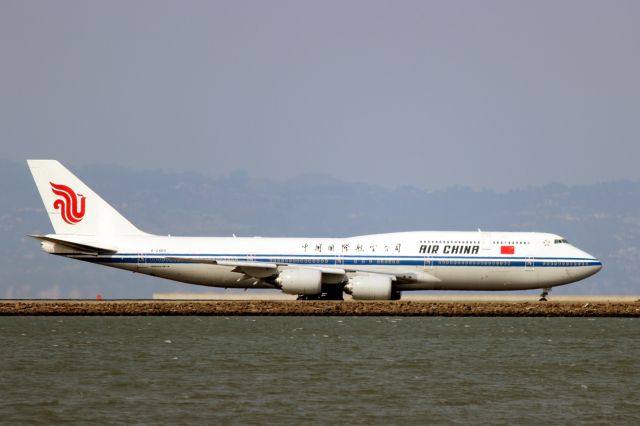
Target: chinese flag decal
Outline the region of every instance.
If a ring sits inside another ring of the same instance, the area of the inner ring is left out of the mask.
[[[515,247],[513,246],[501,246],[501,254],[505,255],[503,254],[511,255],[515,254]]]

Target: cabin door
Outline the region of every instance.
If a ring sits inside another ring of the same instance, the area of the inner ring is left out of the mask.
[[[138,253],[137,260],[137,266],[138,270],[144,269],[148,266],[146,257],[144,253]]]
[[[433,264],[433,259],[430,257],[425,257],[424,260],[424,271],[427,272],[432,272],[433,270],[434,265]]]
[[[524,267],[525,271],[534,271],[534,258],[530,257],[525,258],[525,262]]]
[[[481,251],[482,253],[487,255],[491,253],[490,252],[492,247],[492,234],[489,232],[479,232],[481,245],[480,244]]]

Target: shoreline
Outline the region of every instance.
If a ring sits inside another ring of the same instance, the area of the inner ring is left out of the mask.
[[[43,315],[60,316],[206,316],[422,316],[479,317],[640,317],[640,302],[598,302],[550,301],[546,302],[480,301],[280,301],[254,300],[62,300],[25,300],[0,300],[0,316],[39,316]]]

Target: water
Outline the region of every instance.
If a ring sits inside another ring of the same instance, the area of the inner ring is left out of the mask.
[[[570,424],[640,424],[640,323],[637,319],[499,318],[203,317],[0,317],[0,424],[102,423],[125,424],[301,424],[349,423],[354,424],[483,424]]]

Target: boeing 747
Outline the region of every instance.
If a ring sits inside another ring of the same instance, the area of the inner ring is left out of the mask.
[[[60,256],[197,285],[228,288],[262,288],[277,289],[304,299],[342,300],[344,292],[359,300],[398,300],[403,291],[428,290],[513,290],[542,289],[541,300],[545,300],[550,288],[578,281],[597,273],[603,266],[598,259],[574,246],[561,236],[548,233],[526,232],[438,232],[425,231],[388,233],[341,238],[280,238],[184,237],[152,235],[141,231],[56,160],[28,160],[28,164],[55,232],[51,234],[32,236],[40,241],[44,251]]]

